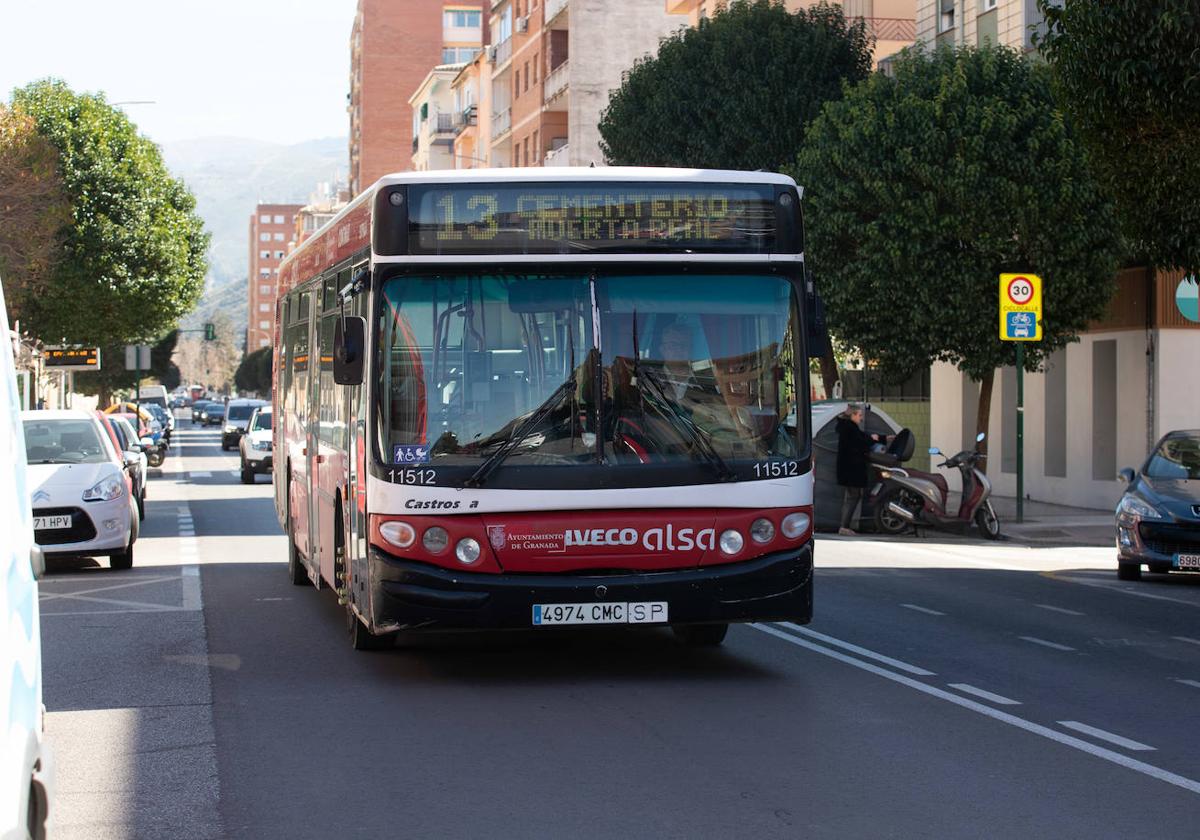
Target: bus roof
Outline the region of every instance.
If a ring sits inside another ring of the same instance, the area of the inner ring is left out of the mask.
[[[312,269],[323,269],[344,259],[347,241],[370,243],[369,212],[373,198],[378,191],[390,186],[411,184],[500,183],[661,182],[771,185],[796,188],[803,198],[803,190],[790,176],[773,172],[664,167],[591,166],[587,167],[524,167],[400,172],[383,176],[363,191],[284,259],[279,268],[277,294],[281,297],[301,280],[293,276],[299,266],[306,276]],[[302,266],[295,265],[303,257]]]

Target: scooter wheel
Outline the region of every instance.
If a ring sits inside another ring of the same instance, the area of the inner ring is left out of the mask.
[[[990,503],[985,503],[985,505],[977,510],[974,517],[976,525],[984,537],[991,540],[997,540],[1000,536],[1000,528],[998,518]]]
[[[903,507],[906,500],[903,490],[896,489],[882,495],[876,505],[875,514],[875,523],[877,530],[881,533],[892,536],[900,535],[910,528],[910,523],[902,517],[891,511],[888,503],[895,502]]]

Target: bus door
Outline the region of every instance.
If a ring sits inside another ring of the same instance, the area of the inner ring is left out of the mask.
[[[289,329],[291,375],[285,399],[287,408],[285,437],[286,455],[291,476],[287,491],[293,534],[298,550],[311,561],[315,559],[311,538],[309,442],[311,395],[311,382],[315,377],[316,363],[311,352],[314,348],[312,340],[312,292],[306,291],[296,297],[294,319]],[[277,458],[285,453],[276,453]]]
[[[315,337],[319,354],[319,370],[314,379],[313,403],[315,415],[310,440],[311,493],[315,503],[312,531],[321,577],[336,586],[335,563],[335,512],[338,489],[345,474],[346,393],[349,389],[336,385],[333,378],[333,340],[339,311],[335,292],[349,280],[349,270],[324,279],[321,312]]]

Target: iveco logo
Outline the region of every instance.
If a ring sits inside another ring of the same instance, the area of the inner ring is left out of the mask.
[[[33,494],[32,500],[33,502],[46,501],[50,501],[50,496],[46,491],[39,490]]]

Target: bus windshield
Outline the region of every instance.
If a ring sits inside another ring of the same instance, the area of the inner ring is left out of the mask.
[[[775,274],[631,274],[459,275],[394,277],[384,285],[380,316],[379,456],[385,463],[465,467],[479,479],[479,467],[553,465],[699,465],[720,475],[730,462],[798,457],[803,450],[801,431],[785,422],[795,411],[795,349],[798,337],[797,312],[790,280]]]

